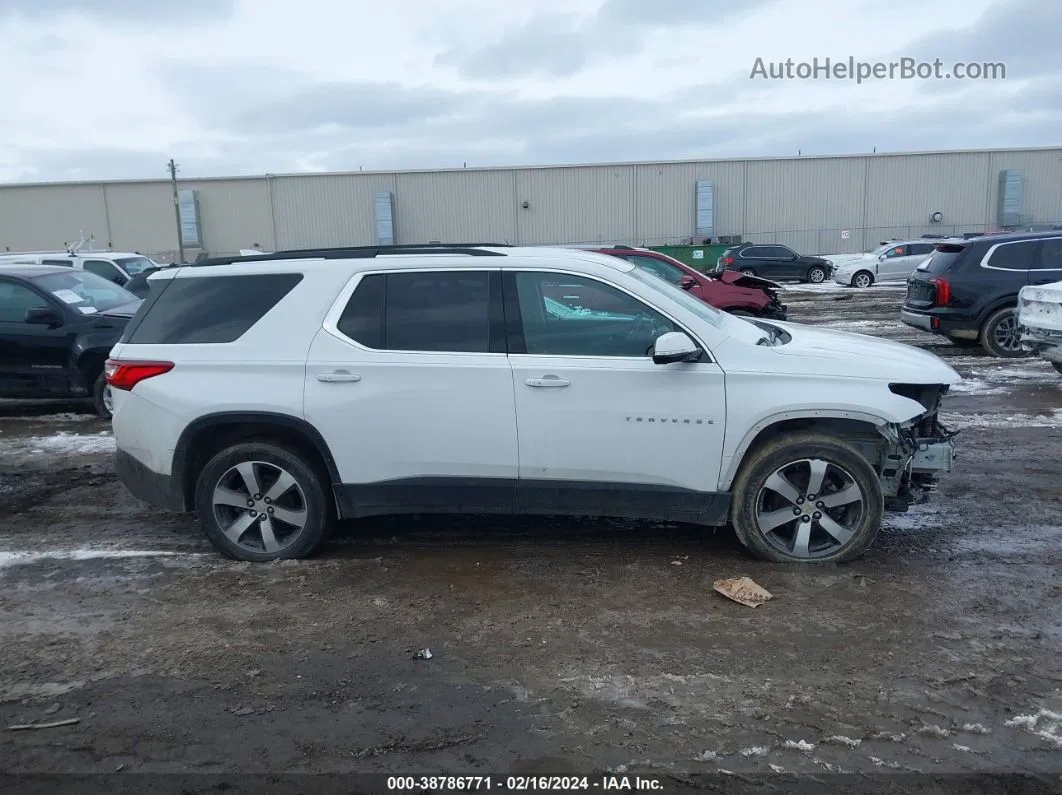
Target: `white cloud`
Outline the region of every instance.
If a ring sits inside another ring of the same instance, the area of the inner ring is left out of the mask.
[[[1062,4],[1049,0],[703,0],[537,0],[532,6],[484,0],[457,0],[441,5],[421,0],[195,0],[177,4],[119,0],[0,0],[0,68],[9,78],[0,85],[5,124],[0,136],[0,181],[161,176],[166,158],[176,156],[186,176],[294,171],[305,168],[406,168],[670,158],[843,153],[859,151],[1056,144],[1062,113],[1053,31],[1062,20]],[[864,60],[1006,61],[1007,82],[923,81],[765,81],[748,79],[756,57],[775,61],[849,58]]]

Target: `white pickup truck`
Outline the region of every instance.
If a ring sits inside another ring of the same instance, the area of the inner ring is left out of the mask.
[[[1062,281],[1048,284],[1022,287],[1018,295],[1018,322],[1022,329],[1020,338],[1023,349],[1040,355],[1051,363],[1058,372],[1062,375]]]

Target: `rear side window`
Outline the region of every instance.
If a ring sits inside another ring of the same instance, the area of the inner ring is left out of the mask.
[[[302,274],[248,274],[214,277],[175,278],[164,287],[129,334],[128,343],[133,344],[197,344],[234,342],[250,329],[302,280]]]
[[[992,254],[987,264],[989,267],[1010,270],[1027,270],[1031,268],[1034,255],[1037,249],[1039,242],[1034,240],[1011,243],[1000,245]]]
[[[382,350],[438,352],[491,352],[491,304],[490,273],[480,271],[470,272],[442,271],[366,275],[359,283],[337,324],[338,331],[366,347]]]
[[[1051,238],[1042,240],[1040,252],[1039,256],[1032,266],[1036,269],[1062,271],[1062,238]]]

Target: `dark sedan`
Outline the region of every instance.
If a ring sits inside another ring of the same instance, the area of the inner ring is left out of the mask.
[[[749,276],[755,276],[782,281],[794,281],[821,284],[833,273],[833,266],[830,261],[819,257],[801,255],[786,246],[774,244],[754,244],[748,243],[732,247],[724,251],[717,262],[717,273],[726,270],[738,271]]]

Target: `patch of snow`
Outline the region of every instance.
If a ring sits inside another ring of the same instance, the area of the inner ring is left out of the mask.
[[[805,753],[809,753],[815,749],[815,744],[809,743],[803,740],[793,741],[788,739],[783,745],[784,748],[792,750],[797,750]]]
[[[740,750],[740,754],[745,757],[764,756],[769,752],[769,748],[765,746],[754,746]]]
[[[950,429],[958,430],[969,428],[1015,428],[1062,427],[1062,409],[1055,409],[1048,415],[1014,414],[1009,415],[997,414],[950,414],[941,412],[941,422]]]
[[[953,744],[953,749],[958,751],[965,752],[971,752],[972,749],[968,746],[957,744]]]
[[[967,723],[962,726],[962,732],[986,735],[991,733],[992,730],[979,723]]]
[[[63,432],[50,436],[38,436],[8,439],[4,447],[9,448],[19,448],[25,452],[39,453],[80,454],[107,453],[114,452],[116,448],[114,437],[107,431],[103,431],[96,435],[90,435],[74,434]]]
[[[199,553],[184,553],[160,551],[153,551],[105,549],[77,549],[73,550],[37,551],[0,551],[0,568],[17,565],[25,565],[48,559],[65,560],[115,559],[130,558],[186,556]]]
[[[1062,735],[1058,734],[1062,726],[1062,715],[1041,708],[1035,715],[1022,715],[1004,723],[1008,727],[1018,727],[1023,728],[1062,749]]]
[[[993,395],[1004,394],[1010,391],[1006,386],[993,385],[989,379],[981,378],[966,377],[963,381],[950,387],[949,393],[985,395]]]
[[[915,730],[916,733],[940,739],[948,737],[952,734],[950,731],[936,725],[924,724],[922,726]]]
[[[912,530],[919,530],[929,527],[938,527],[942,525],[944,520],[949,514],[938,505],[926,505],[922,506],[913,506],[905,513],[886,513],[884,525],[890,529],[907,531]]]
[[[855,739],[840,735],[835,735],[827,738],[823,742],[844,745],[853,748],[857,748],[861,745],[862,739]]]
[[[771,763],[769,763],[769,767],[773,772],[781,774],[786,772],[785,768],[781,766]]]
[[[5,422],[14,421],[47,423],[52,422],[84,422],[97,419],[97,416],[93,414],[68,412],[47,415],[29,416],[11,416],[3,418]]]
[[[880,732],[872,736],[872,740],[884,740],[898,743],[903,742],[906,738],[906,733],[900,733],[896,734],[885,732]]]
[[[696,757],[696,761],[708,762],[712,762],[718,760],[718,754],[713,751],[706,750],[704,751]]]

